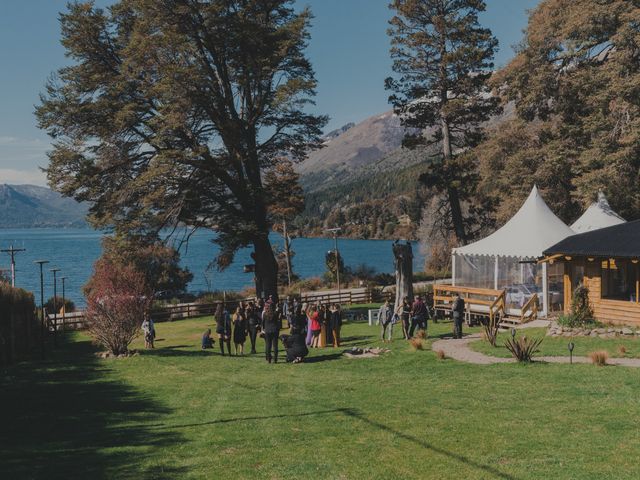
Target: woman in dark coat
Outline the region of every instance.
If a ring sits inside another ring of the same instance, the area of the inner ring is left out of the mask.
[[[221,354],[224,355],[224,345],[226,342],[228,353],[231,356],[231,342],[232,328],[230,315],[224,306],[224,304],[219,304],[215,312],[216,332],[218,336]]]
[[[239,306],[234,314],[233,320],[233,324],[234,330],[233,335],[235,350],[236,355],[238,355],[238,350],[240,350],[240,354],[244,356],[244,344],[246,340],[247,332],[247,320],[243,309]]]

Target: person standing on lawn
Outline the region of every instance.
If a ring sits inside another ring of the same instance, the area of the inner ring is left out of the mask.
[[[333,343],[333,347],[336,348],[340,347],[340,332],[342,324],[342,316],[340,306],[339,304],[334,304],[331,308],[331,313],[330,326],[332,334]]]
[[[454,301],[452,305],[452,309],[453,321],[454,326],[453,335],[454,339],[462,339],[462,327],[464,315],[465,308],[465,304],[464,300],[459,293],[456,293]]]
[[[320,314],[317,306],[312,306],[309,311],[308,315],[309,319],[309,326],[311,334],[311,348],[319,348],[320,344],[321,326]]]
[[[224,345],[226,342],[228,354],[231,355],[231,342],[232,328],[230,316],[223,303],[217,305],[215,316],[216,326],[216,332],[218,336],[221,355],[224,355]]]
[[[279,319],[276,314],[273,303],[267,303],[262,317],[262,327],[265,337],[265,351],[266,361],[269,363],[277,363],[278,359],[278,336],[280,328]]]
[[[252,302],[250,302],[246,309],[246,316],[248,327],[248,333],[251,345],[251,354],[256,354],[256,343],[258,331],[261,321],[261,319],[256,305]]]
[[[378,315],[379,322],[381,326],[381,339],[385,342],[391,342],[393,333],[393,310],[388,299],[387,299],[381,307],[380,307]],[[385,341],[385,334],[388,330],[388,337]]]
[[[235,352],[237,356],[239,350],[241,355],[244,355],[244,343],[246,342],[247,330],[247,321],[244,310],[240,305],[234,314],[233,319],[233,325],[234,329],[233,334]]]
[[[415,301],[412,307],[411,314],[411,325],[409,333],[409,337],[413,337],[416,327],[425,331],[426,334],[427,326],[426,322],[427,312],[427,308],[421,297],[422,296],[417,296]]]
[[[408,296],[405,296],[401,304],[398,309],[398,314],[402,324],[403,334],[405,341],[410,339],[409,333],[410,325],[410,321],[412,306]]]
[[[142,328],[144,336],[145,342],[145,348],[150,349],[154,349],[154,341],[156,333],[155,332],[155,328],[153,320],[150,318],[146,318],[142,324]]]

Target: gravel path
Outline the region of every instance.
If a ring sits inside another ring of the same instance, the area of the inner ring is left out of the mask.
[[[513,358],[505,358],[490,356],[473,350],[469,347],[469,343],[479,340],[482,336],[479,334],[472,334],[459,339],[446,338],[433,342],[432,347],[434,351],[442,350],[447,357],[463,362],[481,365],[486,365],[502,363],[514,363],[517,361]],[[615,365],[631,367],[640,367],[640,359],[633,358],[611,358],[606,362],[611,365]],[[570,356],[544,356],[535,358],[536,361],[540,362],[569,364],[570,360]],[[588,357],[580,356],[573,356],[573,363],[592,363]]]

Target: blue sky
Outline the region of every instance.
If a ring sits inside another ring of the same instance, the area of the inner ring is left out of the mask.
[[[37,168],[47,164],[46,152],[49,148],[49,137],[37,128],[33,112],[48,76],[66,62],[59,38],[58,14],[65,9],[66,0],[0,0],[0,183],[28,183],[45,185],[45,177]],[[389,109],[387,101],[388,94],[383,87],[384,78],[390,75],[389,42],[386,32],[388,20],[391,16],[387,0],[299,0],[300,5],[309,5],[315,16],[309,53],[319,81],[316,111],[331,116],[328,129],[336,128],[348,122],[356,122]],[[540,0],[487,0],[487,10],[482,17],[483,24],[490,27],[499,40],[501,46],[495,61],[498,67],[505,65],[513,55],[512,45],[519,42],[527,22],[526,10],[535,7]],[[113,1],[97,0],[97,5],[108,5]]]

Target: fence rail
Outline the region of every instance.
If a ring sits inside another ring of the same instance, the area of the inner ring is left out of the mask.
[[[387,300],[393,301],[395,297],[395,292],[393,288],[386,287],[370,288],[345,289],[339,292],[337,290],[301,292],[299,296],[301,302],[312,303],[332,304],[337,303],[344,305],[371,303],[380,303]],[[152,310],[151,315],[154,321],[161,322],[209,315],[213,315],[217,307],[222,301],[210,303],[183,303],[163,306]],[[86,328],[85,311],[76,311],[63,314],[47,314],[49,330],[70,330]],[[224,302],[228,308],[233,309],[242,301],[247,302],[254,298],[248,298]]]

